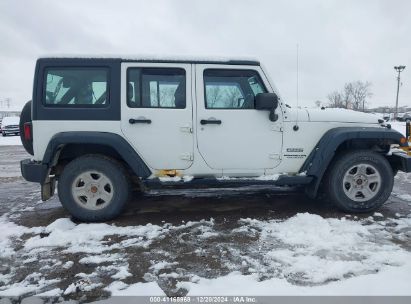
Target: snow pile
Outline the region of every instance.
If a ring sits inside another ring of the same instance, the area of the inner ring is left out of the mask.
[[[49,280],[45,279],[41,273],[32,273],[27,276],[21,281],[7,286],[7,289],[0,288],[0,297],[16,297],[28,293],[37,291],[42,289],[52,284],[58,283],[60,281],[57,279],[53,279]]]
[[[47,247],[65,247],[64,252],[79,253],[79,252],[97,254],[121,247],[121,243],[115,243],[111,245],[107,245],[102,242],[103,238],[114,235],[134,237],[127,240],[126,245],[131,246],[136,246],[147,247],[153,240],[169,229],[155,225],[148,224],[144,226],[122,227],[101,223],[95,224],[74,224],[69,218],[61,218],[44,228],[44,233],[48,236],[42,237],[39,235],[34,236],[27,240],[24,245],[27,250],[37,248],[48,250]]]
[[[396,198],[397,197],[402,200],[406,201],[411,202],[411,195],[409,194],[396,194]]]
[[[165,223],[161,226],[151,224],[125,227],[105,224],[76,224],[66,218],[60,218],[46,227],[28,228],[9,223],[5,217],[0,218],[0,229],[5,232],[0,236],[0,245],[8,251],[2,251],[0,257],[16,255],[9,239],[21,238],[19,255],[28,263],[39,261],[42,266],[39,270],[15,283],[10,281],[10,275],[0,277],[0,296],[17,296],[26,294],[69,295],[103,289],[114,295],[161,295],[178,290],[192,295],[411,295],[409,284],[411,280],[411,253],[405,249],[410,242],[411,217],[386,218],[377,213],[362,220],[352,220],[345,218],[325,218],[315,214],[301,213],[285,220],[275,220],[241,219],[228,229],[213,219],[183,222],[180,226]],[[77,273],[64,287],[54,285],[61,280],[47,274],[54,269],[68,269],[72,272],[85,265],[86,271]],[[135,254],[134,245],[139,252],[142,263],[138,265],[141,275],[137,275],[130,255]],[[202,267],[195,267],[205,259],[212,258],[213,263],[208,262]],[[156,248],[159,240],[166,245]],[[214,274],[210,280],[209,273]]]
[[[135,295],[142,296],[165,296],[164,291],[160,288],[156,282],[141,283],[137,283],[130,285],[128,285],[120,281],[115,281],[108,286],[105,290],[110,292],[112,296],[137,296]]]
[[[0,135],[0,146],[9,146],[22,145],[22,143],[20,139],[20,136],[8,136],[4,137]]]
[[[402,268],[394,267],[389,267],[383,272],[377,275],[370,274],[352,278],[342,281],[330,282],[329,284],[317,286],[296,286],[283,279],[276,278],[260,281],[256,274],[250,275],[243,275],[237,271],[225,276],[213,279],[201,278],[197,283],[189,282],[179,282],[178,287],[188,290],[188,296],[206,295],[211,296],[216,295],[220,296],[225,295],[230,296],[234,294],[240,296],[248,295],[253,296],[257,295],[264,296],[301,296],[305,295],[358,296],[388,296],[392,295],[399,296],[411,296],[411,291],[409,287],[411,267],[411,263],[407,262]]]
[[[37,229],[30,229],[26,227],[17,225],[15,223],[11,222],[3,215],[0,219],[0,232],[1,230],[0,239],[0,257],[9,257],[15,253],[13,249],[11,240],[15,238],[19,238],[21,235],[35,231]]]
[[[305,213],[295,216],[285,221],[274,221],[264,222],[248,219],[243,222],[260,231],[260,246],[267,248],[265,263],[269,266],[263,266],[262,270],[266,268],[273,268],[280,272],[280,276],[299,284],[322,284],[334,280],[339,280],[355,276],[373,273],[383,270],[387,265],[402,266],[411,258],[411,254],[392,243],[384,242],[385,236],[383,232],[378,232],[378,224],[366,225],[360,222],[334,218],[326,219],[317,215]],[[377,243],[375,237],[380,237],[381,241]],[[274,249],[270,249],[274,243]]]

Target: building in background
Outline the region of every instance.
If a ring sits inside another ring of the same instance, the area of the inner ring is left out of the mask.
[[[13,116],[20,116],[21,111],[21,107],[19,107],[15,106],[10,98],[0,98],[0,121],[4,118],[2,117]]]

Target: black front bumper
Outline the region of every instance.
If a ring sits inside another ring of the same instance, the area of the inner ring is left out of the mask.
[[[411,156],[408,155],[404,153],[393,153],[393,155],[400,163],[400,170],[404,172],[411,172]]]
[[[31,182],[36,182],[42,184],[45,182],[48,172],[48,166],[40,162],[36,162],[29,159],[25,159],[20,162],[21,172],[24,179]]]

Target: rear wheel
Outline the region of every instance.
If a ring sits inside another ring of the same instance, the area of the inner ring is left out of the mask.
[[[344,153],[340,156],[332,166],[329,171],[326,181],[326,185],[328,196],[335,205],[344,211],[353,212],[367,212],[374,211],[386,202],[390,195],[393,187],[394,179],[393,171],[387,160],[381,155],[371,151],[362,150]]]
[[[86,155],[78,158],[70,162],[63,170],[58,182],[58,192],[60,200],[63,206],[76,218],[83,221],[101,221],[113,219],[122,212],[129,198],[130,188],[128,177],[122,165],[114,160],[103,156],[93,155]]]

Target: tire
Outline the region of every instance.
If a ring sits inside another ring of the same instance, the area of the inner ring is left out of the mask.
[[[76,219],[87,222],[104,221],[113,219],[119,215],[123,210],[127,202],[130,195],[130,183],[124,167],[116,161],[108,157],[97,155],[86,155],[75,159],[66,165],[58,181],[58,194],[63,207]]]
[[[24,106],[21,113],[20,118],[19,127],[20,133],[19,131],[20,138],[24,148],[29,154],[34,155],[32,138],[29,140],[25,139],[24,132],[24,124],[28,122],[32,123],[32,116],[31,118],[32,108],[32,101],[28,101]]]
[[[2,132],[2,136],[5,137],[7,136],[5,132]]]
[[[359,150],[355,151],[346,152],[340,155],[329,169],[325,183],[328,198],[340,209],[346,212],[363,213],[374,211],[383,205],[387,200],[392,192],[394,181],[394,176],[392,168],[386,158],[379,154],[368,150]]]

